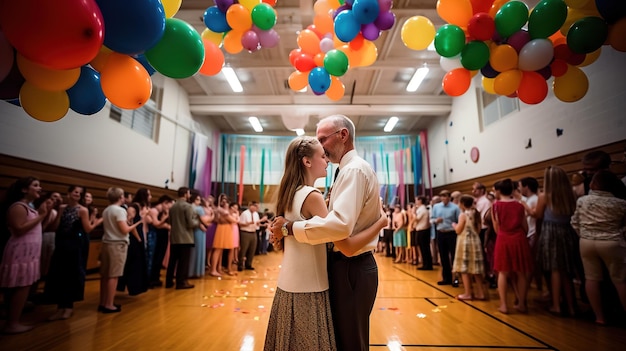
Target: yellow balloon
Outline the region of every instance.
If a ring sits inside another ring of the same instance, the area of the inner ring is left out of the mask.
[[[329,99],[333,101],[337,101],[339,100],[344,96],[345,92],[345,87],[344,85],[338,77],[332,76],[331,77],[331,83],[328,89],[325,93],[325,94]]]
[[[565,0],[565,4],[566,3],[568,7],[577,9],[584,8],[590,0]]]
[[[584,67],[589,65],[593,63],[598,59],[601,54],[601,52],[602,48],[598,48],[597,50],[590,53],[586,54],[584,61],[580,64],[576,66],[580,67]]]
[[[34,85],[27,81],[21,86],[19,99],[21,105],[27,114],[40,121],[47,122],[54,122],[64,117],[67,113],[69,109],[69,98],[66,91],[50,91],[39,89]]]
[[[408,19],[403,25],[401,31],[401,39],[405,46],[413,50],[423,50],[427,48],[434,39],[436,32],[434,25],[429,19],[423,16],[415,16]]]
[[[555,78],[553,82],[553,91],[555,95],[560,101],[567,102],[575,102],[581,99],[585,96],[588,89],[589,83],[587,76],[581,69],[575,66],[568,65],[568,71],[563,75]]]
[[[161,2],[164,8],[166,18],[172,18],[179,10],[181,6],[182,2],[182,0],[161,0]]]
[[[470,0],[438,0],[436,7],[438,13],[440,17],[449,23],[457,25],[461,27],[467,27],[469,20],[472,18],[473,14],[472,4],[471,4]]]
[[[241,40],[243,33],[242,31],[230,30],[225,34],[223,42],[223,46],[225,51],[231,54],[237,54],[243,50],[243,46]]]
[[[506,44],[492,46],[490,53],[489,62],[492,68],[498,72],[503,72],[514,69],[518,68],[518,54],[516,50],[510,45]]]
[[[215,44],[219,47],[221,47],[223,43],[224,33],[218,33],[214,32],[207,28],[205,28],[201,34],[202,39],[206,40]]]
[[[494,87],[495,78],[488,78],[483,76],[482,79],[482,84],[484,91],[490,94],[496,94]]]
[[[25,58],[19,53],[17,55],[17,61],[18,67],[24,78],[33,85],[40,89],[50,91],[64,91],[69,89],[77,82],[80,75],[80,67],[66,70],[60,70],[50,69],[40,65]]]
[[[262,3],[262,0],[240,0],[237,2],[250,11],[257,5]]]
[[[522,78],[522,72],[519,70],[510,70],[508,71],[502,72],[494,78],[494,90],[497,94],[507,96],[513,94],[518,88]]]

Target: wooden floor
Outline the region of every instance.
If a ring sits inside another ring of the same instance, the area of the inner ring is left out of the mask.
[[[256,257],[254,263],[255,271],[240,272],[238,276],[221,279],[206,277],[192,281],[197,287],[187,290],[157,288],[134,298],[119,292],[115,302],[123,304],[122,313],[114,314],[97,313],[99,281],[97,275],[90,276],[87,283],[85,301],[76,304],[74,316],[67,320],[47,322],[45,318],[54,312],[56,306],[48,305],[36,306],[34,310],[24,314],[24,322],[36,325],[35,330],[19,335],[0,335],[0,350],[240,350],[262,350],[281,258],[278,252]],[[495,289],[490,291],[490,301],[461,302],[452,298],[462,292],[462,288],[440,287],[436,285],[440,271],[423,272],[408,264],[392,264],[391,259],[376,255],[379,266],[379,290],[371,319],[370,350],[556,350],[622,350],[626,342],[626,331],[620,327],[598,327],[588,320],[553,317],[540,304],[531,302],[529,315],[497,313],[498,301]]]

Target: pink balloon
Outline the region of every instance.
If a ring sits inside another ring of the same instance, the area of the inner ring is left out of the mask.
[[[248,30],[242,35],[241,42],[242,46],[247,50],[251,52],[257,51],[260,47],[260,42],[259,37],[256,32],[252,30]]]
[[[271,48],[276,47],[280,39],[280,38],[279,34],[273,29],[271,29],[267,31],[260,30],[257,34],[259,38],[260,44],[262,48]]]
[[[530,41],[530,35],[527,31],[523,30],[520,30],[509,37],[506,43],[510,45],[519,53],[526,44]]]
[[[15,57],[14,50],[2,32],[0,30],[0,83],[8,75],[12,68]]]

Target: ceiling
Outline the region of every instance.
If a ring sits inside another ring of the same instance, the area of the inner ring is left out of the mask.
[[[243,86],[243,93],[233,93],[222,73],[212,76],[195,75],[178,81],[188,94],[191,113],[199,120],[207,119],[224,134],[256,134],[248,122],[248,116],[258,116],[264,129],[263,135],[296,135],[282,121],[296,119],[306,123],[305,132],[310,135],[314,134],[316,124],[320,117],[336,113],[346,114],[354,120],[357,135],[383,135],[383,127],[390,116],[399,116],[399,122],[390,134],[416,134],[428,126],[433,119],[448,116],[453,100],[443,92],[441,82],[445,73],[440,67],[438,53],[429,50],[416,51],[406,48],[401,39],[402,24],[411,17],[419,15],[429,18],[437,28],[445,23],[436,13],[436,0],[394,0],[392,10],[396,17],[395,27],[385,32],[374,42],[378,51],[378,58],[372,66],[352,68],[340,78],[345,86],[345,96],[336,103],[325,96],[317,96],[310,91],[303,93],[292,91],[287,84],[290,73],[295,71],[289,61],[289,53],[298,47],[297,40],[298,32],[313,23],[315,0],[278,0],[275,8],[277,12],[277,23],[273,28],[280,34],[280,43],[272,49],[264,48],[253,53],[243,51],[235,55],[225,53],[226,64],[233,67]],[[185,20],[192,25],[201,33],[205,27],[202,18],[207,7],[214,5],[212,0],[184,0],[181,8],[175,17]],[[429,73],[416,92],[406,92],[406,86],[416,69],[425,64],[429,66]]]

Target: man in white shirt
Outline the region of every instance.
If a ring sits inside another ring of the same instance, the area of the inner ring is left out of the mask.
[[[257,243],[257,237],[256,233],[258,228],[260,225],[260,218],[258,212],[258,204],[255,200],[249,203],[249,204],[247,209],[241,213],[239,221],[240,244],[240,248],[238,256],[238,271],[243,271],[244,266],[246,270],[254,270],[252,263],[256,249]]]

